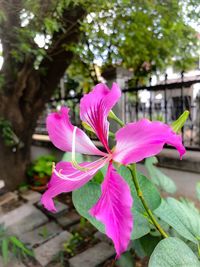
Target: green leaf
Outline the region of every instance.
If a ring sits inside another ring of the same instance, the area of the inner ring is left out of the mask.
[[[9,242],[8,238],[4,238],[2,241],[2,255],[4,264],[7,264],[9,260],[9,249],[8,245],[9,247]]]
[[[166,238],[159,242],[152,254],[150,258],[149,265],[147,266],[152,267],[200,267],[200,262],[199,262],[197,257],[196,256],[188,246],[181,240],[177,238],[171,237],[167,238]]]
[[[171,126],[174,132],[179,133],[177,132],[181,132],[180,131],[184,125],[189,115],[189,111],[184,111],[182,115],[175,121],[173,122]]]
[[[93,205],[97,202],[100,196],[101,192],[101,188],[99,184],[92,182],[90,182],[85,185],[72,193],[72,199],[75,207],[78,212],[92,224],[101,232],[105,233],[104,225],[89,214],[89,211]],[[148,220],[140,213],[136,210],[134,208],[132,209],[134,220],[134,228],[131,237],[132,240],[140,238],[140,237],[145,235],[150,232],[150,228]]]
[[[119,260],[116,261],[116,266],[119,267],[133,267],[137,266],[135,264],[135,260],[133,256],[130,252],[125,252],[127,253],[122,254]]]
[[[168,198],[168,200],[167,200],[169,204],[176,214],[191,233],[198,239],[200,239],[200,216],[199,211],[193,206],[192,208],[191,202],[182,202],[177,200],[173,198]]]
[[[104,226],[101,222],[98,221],[88,213],[91,208],[98,200],[100,196],[101,192],[100,185],[96,183],[92,182],[89,183],[88,183],[79,189],[75,191],[73,191],[72,196],[73,203],[75,207],[79,214],[89,220],[91,224],[92,224],[101,232],[105,233]]]
[[[64,153],[64,154],[62,158],[62,161],[71,162],[72,160],[72,153],[71,152],[68,152]],[[76,153],[76,161],[79,163],[84,162],[84,158],[82,154]]]
[[[21,242],[18,238],[14,236],[10,236],[9,238],[12,243],[13,244],[17,247],[23,252],[27,255],[33,257],[34,255],[33,251],[27,248],[23,243],[24,242]]]
[[[163,200],[162,203],[158,209],[154,211],[155,214],[172,227],[182,236],[187,239],[197,244],[199,244],[197,240],[200,236],[200,217],[198,213],[193,209],[189,206],[173,198],[168,198],[167,201]]]
[[[104,225],[98,221],[94,218],[88,212],[91,208],[98,200],[100,196],[101,192],[100,185],[92,181],[81,188],[73,192],[72,195],[73,202],[75,207],[80,214],[87,219],[101,232],[105,233]],[[137,239],[149,233],[151,229],[147,218],[143,215],[145,211],[137,194],[131,177],[130,171],[126,167],[122,166],[117,170],[120,174],[128,183],[131,189],[131,191],[134,201],[134,205],[132,210],[134,219],[134,228],[131,237],[132,241],[133,240]],[[160,196],[157,190],[153,184],[144,176],[138,172],[138,177],[141,188],[144,196],[147,202],[152,210],[156,209],[160,205],[161,201]],[[100,178],[102,179],[102,174],[97,174],[101,176]]]
[[[131,240],[133,240],[141,238],[143,236],[144,236],[150,232],[150,226],[148,221],[146,217],[145,217],[140,213],[136,210],[132,209],[132,212],[134,220],[134,225],[133,230],[131,236]]]
[[[159,206],[161,202],[161,198],[159,193],[157,189],[152,182],[148,179],[142,174],[138,172],[137,173],[137,174],[141,190],[146,201],[148,205],[151,210],[154,210],[159,207]],[[122,167],[118,168],[118,173],[126,180],[129,185],[131,189],[131,193],[134,200],[134,209],[135,209],[141,213],[145,213],[145,210],[137,194],[134,184],[132,180],[132,177],[130,172],[129,169],[124,166],[120,166]]]
[[[150,256],[152,253],[154,249],[160,241],[161,240],[161,236],[152,236],[151,234],[147,234],[149,235],[146,235],[140,238],[139,241],[144,252],[146,256]]]
[[[58,21],[55,20],[51,18],[45,18],[44,20],[44,24],[46,28],[48,34],[51,34],[58,31],[60,26]]]
[[[200,201],[200,182],[197,182],[196,187],[196,194],[199,201]]]
[[[92,181],[98,184],[101,184],[103,182],[104,178],[104,176],[102,172],[100,171],[99,170],[93,178]]]
[[[143,258],[147,256],[149,257],[152,253],[152,252],[157,245],[160,240],[161,240],[161,236],[155,236],[157,237],[150,235],[152,234],[148,234],[138,239],[133,241],[132,243],[132,247],[137,255],[138,257]]]
[[[161,190],[166,192],[169,193],[175,193],[176,191],[176,186],[173,180],[167,176],[162,172],[155,166],[153,165],[156,164],[158,162],[156,158],[157,157],[150,157],[145,160],[145,165],[149,173],[151,179],[154,184],[158,186]]]

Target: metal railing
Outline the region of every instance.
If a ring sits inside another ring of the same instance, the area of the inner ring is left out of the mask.
[[[165,79],[162,83],[155,85],[151,85],[151,78],[149,81],[149,86],[144,86],[128,87],[123,90],[124,98],[124,111],[123,118],[125,122],[136,121],[142,118],[148,118],[151,120],[158,120],[170,124],[175,120],[182,114],[184,110],[188,110],[190,113],[189,117],[182,130],[182,135],[184,144],[188,149],[195,150],[200,150],[200,96],[198,92],[200,92],[200,77],[196,77],[192,79],[188,77],[184,77],[183,71],[179,80],[171,82],[167,78],[166,74]]]
[[[48,115],[50,113],[58,111],[61,106],[66,106],[70,108],[70,116],[71,120],[74,124],[80,126],[81,128],[81,123],[79,115],[79,106],[80,98],[83,96],[79,94],[78,95],[70,96],[69,96],[66,98],[52,98],[50,102],[46,104],[44,112],[42,113],[37,122],[37,125],[35,129],[35,133],[38,134],[47,134],[46,123],[46,119]]]
[[[181,76],[179,80],[173,81],[168,80],[166,74],[165,79],[162,83],[155,85],[151,85],[151,78],[148,86],[144,86],[128,87],[128,83],[122,91],[123,93],[122,99],[123,99],[122,108],[120,116],[126,122],[136,121],[142,118],[148,118],[151,120],[158,120],[170,124],[182,114],[184,110],[189,110],[190,114],[188,119],[182,131],[183,142],[188,149],[195,150],[200,150],[200,95],[196,93],[200,90],[200,77],[196,77],[192,79],[188,77],[184,77],[184,73],[181,73]],[[47,134],[45,123],[45,121],[47,114],[59,109],[59,106],[65,105],[70,108],[71,121],[76,125],[82,127],[79,115],[79,104],[82,93],[74,94],[62,99],[61,98],[53,99],[47,104],[44,112],[39,119],[35,132],[39,134]]]

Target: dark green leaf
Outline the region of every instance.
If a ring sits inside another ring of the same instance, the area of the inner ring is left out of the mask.
[[[122,254],[119,260],[116,261],[116,266],[121,267],[133,267],[137,266],[135,264],[135,260],[133,256],[130,252],[125,252],[127,253]]]
[[[103,182],[104,178],[104,176],[102,172],[100,171],[98,171],[96,175],[93,177],[92,182],[94,182],[100,184]]]
[[[72,193],[72,197],[73,203],[76,209],[79,213],[81,215],[91,222],[98,230],[104,233],[105,232],[103,224],[98,221],[89,214],[89,211],[91,208],[98,200],[100,196],[101,192],[100,185],[96,183],[92,182],[90,182],[85,185]]]
[[[147,234],[149,235],[146,235],[140,238],[139,241],[143,250],[144,251],[146,256],[150,256],[152,253],[157,244],[159,243],[162,238],[159,236],[152,236],[151,234]]]
[[[101,193],[101,189],[99,184],[92,182],[90,182],[79,189],[73,192],[72,195],[73,202],[76,209],[81,215],[87,219],[100,231],[104,233],[105,233],[104,227],[101,223],[91,216],[90,217],[89,211],[92,206],[96,203],[99,198]],[[141,214],[136,210],[134,208],[132,209],[134,220],[134,228],[131,237],[132,240],[139,238],[145,235],[150,232],[150,228],[148,220]]]
[[[133,240],[138,239],[147,234],[150,232],[150,226],[147,218],[145,217],[140,213],[136,210],[132,209],[132,212],[134,220],[134,225],[133,230],[131,235],[131,239]]]
[[[137,173],[138,179],[140,186],[141,190],[146,201],[150,209],[153,210],[159,207],[161,200],[160,195],[157,189],[152,182],[148,179],[142,174],[138,172]],[[144,209],[140,199],[139,198],[136,191],[132,178],[130,171],[125,166],[121,166],[118,170],[118,173],[126,180],[129,185],[131,189],[131,193],[134,200],[134,209],[135,209],[141,213],[145,213],[145,209]]]

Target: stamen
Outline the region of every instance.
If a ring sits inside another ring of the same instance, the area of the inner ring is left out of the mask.
[[[55,167],[55,163],[53,166],[53,170],[56,175],[60,178],[65,180],[74,181],[78,181],[82,180],[85,176],[86,175],[93,175],[93,171],[94,173],[98,170],[96,169],[99,169],[112,159],[112,155],[111,154],[107,154],[103,157],[94,162],[86,163],[84,167],[80,166],[76,160],[75,158],[76,148],[76,143],[75,145],[76,137],[76,133],[77,127],[75,126],[73,131],[72,140],[72,159],[71,163],[72,165],[76,170],[76,171],[68,175],[66,174],[62,174],[63,169],[61,169],[57,171]],[[84,173],[80,173],[80,171],[82,172]]]
[[[72,159],[71,164],[72,162],[73,167],[81,171],[86,172],[90,169],[83,167],[79,165],[75,158],[75,153],[76,153],[75,149],[75,145],[76,133],[77,127],[75,126],[73,131],[72,140]]]
[[[54,172],[55,168],[55,162],[52,162],[52,174]]]
[[[58,172],[55,168],[54,172],[58,177],[64,180],[74,181],[72,182],[83,180],[81,179],[85,178],[85,175],[93,175],[93,171],[94,173],[103,166],[109,161],[109,157],[104,157],[94,162],[90,163],[87,164],[87,167],[92,165],[93,163],[93,166],[88,169],[90,170],[86,172],[88,173],[80,173],[78,170],[73,173],[69,174],[70,175],[65,174],[61,174],[62,170],[61,168]]]

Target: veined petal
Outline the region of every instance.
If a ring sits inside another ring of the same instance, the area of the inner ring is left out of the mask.
[[[90,214],[102,222],[105,226],[107,236],[111,238],[113,241],[118,258],[127,248],[129,243],[132,230],[133,226],[133,220],[131,211],[132,203],[132,199],[130,189],[128,185],[124,179],[119,175],[110,162],[108,169],[104,182],[102,184],[102,194],[100,198],[90,211]]]
[[[85,168],[89,170],[85,171],[81,171],[74,168],[71,162],[59,162],[56,166],[55,170],[54,170],[50,181],[48,185],[48,188],[41,198],[41,201],[45,208],[49,210],[50,211],[56,211],[55,204],[54,206],[53,198],[62,193],[70,192],[79,188],[89,181],[95,175],[97,171],[101,168],[107,163],[108,159],[105,157],[93,162],[85,162],[80,164],[80,166]]]
[[[117,102],[121,95],[121,91],[119,87],[116,83],[113,83],[111,90],[104,84],[100,84],[96,85],[90,93],[85,95],[81,100],[80,105],[80,116],[82,121],[85,122],[90,125],[95,132],[99,139],[107,150],[109,153],[110,151],[108,145],[109,124],[107,120],[107,117],[110,111]]]
[[[59,113],[51,113],[47,118],[47,128],[50,139],[55,146],[60,149],[67,152],[72,151],[72,143],[74,127],[71,123],[69,119],[69,109],[66,107],[62,107]],[[84,154],[93,155],[104,155],[106,154],[102,152],[98,149],[96,147],[92,142],[90,139],[81,129],[77,128],[76,131],[76,152]]]
[[[122,128],[116,133],[116,137],[117,143],[113,153],[113,160],[121,163],[126,165],[126,164],[138,162],[145,158],[153,156],[159,153],[163,148],[164,144],[167,144],[173,146],[177,149],[179,153],[181,158],[186,151],[183,145],[181,136],[174,133],[171,127],[166,124],[159,122],[152,122],[146,119],[143,119],[137,122],[128,124]]]

